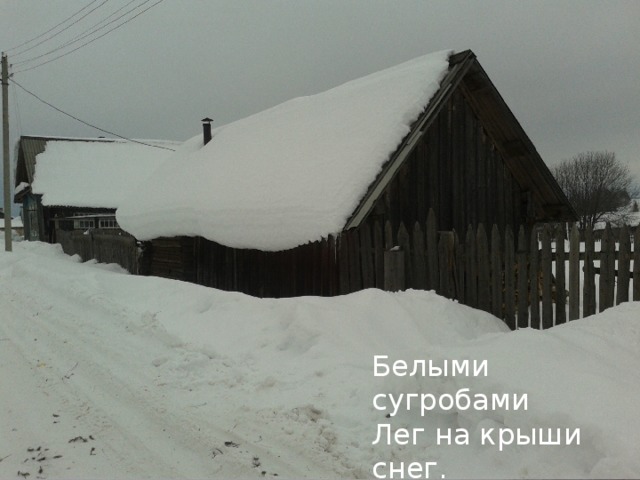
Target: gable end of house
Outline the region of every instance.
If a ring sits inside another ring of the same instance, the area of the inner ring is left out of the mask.
[[[524,218],[518,220],[515,211],[516,224],[550,221],[574,221],[575,212],[532,143],[480,64],[472,51],[468,50],[449,56],[449,69],[438,90],[395,152],[390,157],[346,224],[344,230],[357,227],[375,215],[383,196],[387,195],[397,177],[417,151],[437,148],[437,152],[421,153],[424,162],[429,154],[439,156],[440,167],[433,165],[427,175],[439,175],[445,184],[449,181],[441,177],[445,170],[450,175],[471,175],[464,168],[468,162],[503,162],[507,171],[504,175],[512,179],[518,194],[505,209],[523,211]],[[465,188],[499,188],[500,180],[491,185],[489,176],[494,174],[486,171],[487,185],[476,185],[467,180],[451,180],[454,209],[464,209]],[[481,143],[496,151],[488,156],[477,152],[478,146],[473,145],[462,148],[451,143],[477,142],[474,137],[487,137]],[[506,219],[500,221],[488,215],[467,215],[466,222],[475,226],[479,223],[513,223]],[[494,164],[476,165],[477,169],[494,169]],[[466,226],[459,221],[444,228]],[[503,195],[502,199],[508,203],[513,199]],[[437,130],[436,138],[430,133],[430,129]],[[469,192],[465,194],[470,201],[473,195]],[[461,158],[471,156],[478,158]]]

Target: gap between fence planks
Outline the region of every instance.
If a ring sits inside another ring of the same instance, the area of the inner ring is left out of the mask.
[[[374,250],[373,254],[361,258],[374,259],[379,257],[380,238],[385,237],[384,268],[362,264],[363,275],[376,277],[365,284],[383,285],[386,290],[397,290],[407,288],[435,290],[439,294],[502,318],[510,328],[547,328],[593,314],[629,300],[640,300],[640,242],[638,228],[632,236],[628,226],[615,231],[609,226],[603,232],[600,251],[596,251],[592,231],[579,232],[575,224],[566,235],[566,225],[545,225],[527,231],[521,226],[516,236],[508,225],[503,232],[493,224],[488,235],[485,226],[481,224],[475,229],[470,226],[462,238],[454,231],[438,231],[436,215],[430,210],[426,224],[415,223],[410,231],[402,224],[394,231],[388,222],[383,228],[378,222],[372,228],[361,232],[361,247]],[[383,274],[382,283],[377,277]],[[351,268],[348,274],[355,275]]]
[[[119,263],[131,272],[142,272],[144,267],[151,274],[192,281],[217,288],[242,291],[257,296],[334,295],[348,293],[365,288],[383,288],[387,290],[426,289],[502,318],[510,328],[546,328],[593,314],[629,300],[640,301],[640,229],[605,227],[597,251],[593,230],[579,232],[575,224],[566,236],[566,225],[531,228],[520,227],[518,231],[479,224],[476,228],[469,226],[466,232],[440,231],[435,213],[430,209],[426,222],[409,225],[374,222],[289,251],[271,252],[231,249],[201,238],[155,239],[149,247],[152,254],[159,251],[152,271],[148,269],[133,237],[99,233],[59,232],[58,240],[67,254],[79,254],[85,261],[95,257],[98,261]]]

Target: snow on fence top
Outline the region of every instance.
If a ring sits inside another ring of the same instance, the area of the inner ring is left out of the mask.
[[[189,140],[144,183],[116,212],[119,225],[142,241],[162,236],[201,236],[230,247],[273,251],[289,249],[340,232],[382,167],[401,142],[439,87],[439,83],[447,71],[450,52],[443,51],[427,55],[347,83],[320,94],[293,99],[275,107],[213,130],[213,139],[204,146],[201,134]]]
[[[35,194],[42,194],[42,205],[106,208],[118,208],[124,197],[146,179],[171,152],[170,150],[155,148],[142,144],[112,139],[62,139],[52,138],[47,140],[45,151],[36,156],[36,166],[32,189]],[[176,148],[176,143],[156,140],[144,143],[169,148]]]

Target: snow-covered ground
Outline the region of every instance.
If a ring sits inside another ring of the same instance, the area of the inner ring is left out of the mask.
[[[335,298],[259,299],[170,280],[128,275],[115,266],[84,263],[63,254],[56,246],[19,241],[11,253],[0,252],[0,478],[277,478],[374,478],[374,473],[390,476],[387,465],[433,462],[429,478],[640,478],[640,303],[628,303],[593,317],[542,332],[526,329],[511,333],[493,316],[450,302],[430,292],[409,291],[395,294],[372,290]],[[442,365],[445,360],[487,360],[487,376],[460,375],[444,377],[374,376],[374,355],[389,355],[389,361],[423,359]],[[490,411],[448,407],[446,399],[467,388],[470,395],[527,395],[527,410],[500,407]],[[402,407],[395,416],[390,401],[408,393],[431,394],[445,400],[444,408],[425,412]],[[498,445],[516,431],[528,435],[543,428],[545,444],[561,429],[561,445]],[[436,428],[469,433],[469,445],[437,445]],[[373,444],[380,424],[387,424],[400,433],[393,441]],[[403,440],[402,429],[422,428],[414,445]],[[579,431],[580,441],[566,442],[565,432]]]
[[[615,212],[605,214],[601,220],[594,225],[594,230],[605,230],[606,225],[608,221],[613,227],[618,226],[626,225],[630,227],[634,227],[640,225],[640,211],[638,211],[638,205],[640,205],[640,198],[633,198],[626,206],[622,207]]]

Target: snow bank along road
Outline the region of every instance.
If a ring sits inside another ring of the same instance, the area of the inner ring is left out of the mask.
[[[187,349],[157,325],[151,313],[131,310],[115,300],[97,283],[101,272],[70,270],[74,265],[46,258],[48,270],[31,261],[17,259],[3,264],[2,317],[0,324],[0,360],[2,393],[0,425],[0,478],[29,477],[178,478],[288,476],[330,476],[340,472],[319,466],[294,444],[282,445],[268,440],[274,436],[255,425],[241,433],[234,431],[234,418],[224,418],[225,407],[212,387],[207,402],[194,399],[191,394],[208,377],[202,366],[211,360],[206,354]],[[131,292],[136,296],[145,296],[144,289]],[[202,381],[192,374],[197,369]]]
[[[496,318],[426,292],[410,291],[395,294],[371,290],[334,298],[259,299],[170,280],[125,275],[118,267],[80,262],[61,253],[59,247],[32,242],[18,242],[13,253],[0,252],[0,478],[372,478],[377,462],[438,462],[429,473],[436,478],[554,478],[640,478],[640,414],[640,302],[625,304],[595,316],[541,332],[529,329],[511,332]],[[389,405],[389,397],[424,393],[451,396],[462,389],[471,392],[528,395],[527,409],[472,410],[460,407],[421,412],[403,409],[396,415],[374,408],[372,398],[385,393],[378,405]],[[373,377],[373,355],[389,355],[389,359],[486,359],[488,376],[410,377]],[[539,428],[580,430],[580,444],[491,446],[480,441],[482,429],[530,432]],[[391,429],[425,429],[420,444],[374,442],[379,424],[389,424]],[[438,444],[433,433],[439,428],[466,429],[471,439],[468,445]]]

